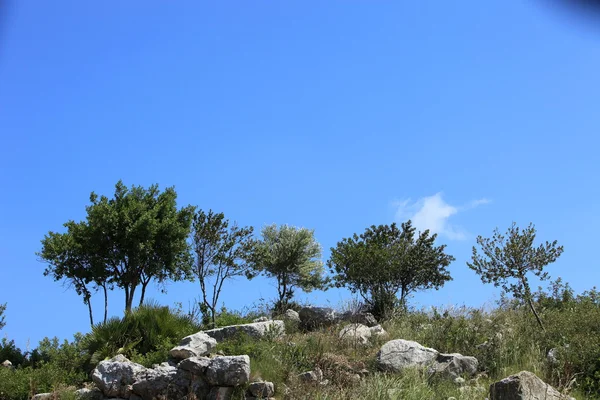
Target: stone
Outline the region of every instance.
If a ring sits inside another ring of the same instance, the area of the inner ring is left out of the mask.
[[[272,337],[280,337],[285,335],[285,325],[283,321],[277,320],[268,320],[268,321],[237,325],[230,326],[204,331],[204,333],[212,338],[217,342],[221,342],[234,337],[241,333],[245,334],[256,339],[260,339],[269,335]]]
[[[375,318],[371,313],[365,312],[355,312],[349,311],[339,315],[338,320],[345,321],[353,323],[358,323],[364,325],[368,327],[372,327],[378,324],[377,320]]]
[[[223,356],[212,358],[206,370],[205,376],[210,384],[216,386],[236,386],[247,383],[250,377],[250,358],[246,355],[239,356]]]
[[[234,388],[232,387],[213,387],[210,391],[208,395],[207,400],[228,400],[232,399]]]
[[[283,319],[294,323],[300,323],[300,318],[299,313],[292,309],[287,309],[289,310],[286,310],[283,316]]]
[[[6,360],[0,364],[3,367],[11,369],[14,369],[13,365],[12,365],[11,361],[7,360]]]
[[[140,396],[144,400],[154,400],[158,398],[184,398],[188,393],[190,385],[190,374],[186,371],[177,368],[167,364],[162,364],[154,369],[148,369],[146,374],[138,379],[132,386],[132,392]]]
[[[374,337],[384,337],[388,336],[388,333],[380,326],[382,325],[376,325],[369,328],[371,332],[371,336]]]
[[[568,400],[569,397],[561,394],[556,389],[542,381],[539,377],[532,373],[527,371],[522,371],[517,374],[512,375],[490,385],[489,394],[491,400],[538,400],[542,399],[547,400]]]
[[[548,351],[547,356],[547,360],[550,365],[554,366],[558,365],[559,361],[558,360],[558,351],[556,348],[552,348]]]
[[[54,394],[52,393],[39,393],[41,394],[37,394],[32,397],[31,400],[52,400],[54,396]]]
[[[217,341],[213,338],[204,332],[200,332],[188,336],[182,339],[179,345],[170,350],[170,356],[177,360],[182,360],[191,357],[196,357],[205,356],[211,353],[217,345]]]
[[[127,398],[130,396],[133,383],[137,381],[147,373],[147,369],[141,365],[130,361],[122,355],[118,355],[109,360],[101,361],[92,372],[92,380],[106,397],[116,397]]]
[[[478,366],[478,360],[474,357],[466,356],[456,353],[452,353],[450,354],[440,354],[436,357],[435,362],[430,368],[429,372],[435,376],[455,381],[458,378],[462,378],[463,375],[470,377],[474,376],[477,372]]]
[[[377,355],[376,361],[379,368],[385,371],[395,372],[399,372],[403,369],[409,367],[420,367],[428,365],[434,362],[439,353],[433,349],[424,347],[417,342],[399,339],[389,341],[383,345]]]
[[[81,400],[103,400],[104,396],[100,390],[96,388],[90,389],[86,388],[82,388],[75,391],[75,395],[76,399]]]
[[[370,328],[362,324],[354,323],[346,326],[342,329],[338,335],[340,339],[346,340],[356,344],[367,345],[372,335]]]
[[[332,308],[324,307],[314,307],[305,307],[300,310],[299,314],[301,325],[304,329],[311,330],[319,328],[324,327],[330,326],[334,324],[338,321],[338,317],[336,313]]]
[[[302,382],[307,383],[318,383],[322,381],[323,379],[323,374],[321,369],[317,367],[313,370],[304,372],[298,375],[298,377]]]
[[[265,316],[262,316],[257,318],[252,321],[254,323],[260,322],[264,322],[269,321],[269,318]]]
[[[271,382],[252,382],[248,387],[248,391],[253,397],[260,398],[268,398],[273,396],[275,392],[274,388],[274,384]]]
[[[178,368],[183,369],[181,370],[187,371],[193,375],[199,376],[204,375],[206,369],[210,363],[211,359],[207,357],[191,357],[181,361],[178,365]]]

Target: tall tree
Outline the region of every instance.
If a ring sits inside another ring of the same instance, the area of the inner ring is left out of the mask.
[[[517,298],[527,303],[541,329],[545,329],[542,321],[535,307],[527,275],[532,274],[543,280],[549,279],[549,274],[543,270],[545,266],[557,260],[563,252],[563,246],[559,246],[556,240],[552,242],[546,242],[537,247],[533,246],[536,236],[535,227],[531,222],[527,228],[521,230],[514,222],[505,235],[500,234],[498,228],[495,229],[491,238],[477,237],[477,242],[481,249],[481,255],[474,245],[472,249],[472,261],[466,264],[479,275],[483,283],[491,283]]]
[[[92,192],[85,222],[77,224],[71,221],[66,224],[68,230],[63,238],[51,231],[42,241],[41,259],[49,263],[46,274],[70,279],[74,278],[75,288],[85,297],[90,295],[87,283],[101,281],[110,288],[115,287],[122,288],[125,293],[125,312],[131,311],[137,288],[141,288],[139,305],[144,302],[147,287],[152,280],[159,283],[191,277],[192,260],[186,239],[189,235],[194,209],[190,206],[178,210],[176,204],[177,194],[172,186],[161,192],[156,184],[147,189],[140,186],[126,187],[120,180],[115,187],[114,198],[99,196]],[[56,241],[62,241],[61,245],[50,251]],[[85,272],[72,273],[75,266]],[[75,234],[80,227],[86,234]],[[88,267],[80,267],[83,262]],[[104,277],[99,281],[98,276]]]
[[[428,230],[416,234],[416,230],[408,220],[398,228],[397,224],[372,226],[364,231],[360,236],[356,234],[339,242],[336,247],[331,249],[331,255],[328,266],[334,275],[334,282],[337,287],[347,287],[354,293],[359,293],[376,317],[385,318],[390,316],[397,304],[405,308],[408,296],[419,290],[438,289],[452,278],[446,268],[455,258],[445,253],[445,245],[435,246],[436,234],[430,235]]]
[[[277,280],[278,299],[275,305],[276,311],[284,311],[294,294],[294,289],[299,288],[306,292],[316,289],[325,289],[327,284],[321,259],[321,247],[314,237],[314,230],[284,225],[279,227],[274,224],[262,228],[262,239],[253,241],[252,245],[251,266],[255,271]]]
[[[208,312],[211,325],[215,327],[216,310],[223,285],[226,280],[241,276],[251,277],[251,271],[247,262],[249,251],[249,245],[253,230],[252,226],[239,228],[235,223],[231,225],[222,213],[214,213],[211,209],[207,214],[200,209],[194,216],[192,236],[193,240],[193,247],[196,257],[194,272],[200,283],[203,301],[201,307]]]

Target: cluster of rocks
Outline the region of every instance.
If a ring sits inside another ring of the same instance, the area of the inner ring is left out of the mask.
[[[373,315],[367,312],[349,312],[339,313],[334,309],[326,307],[303,307],[298,314],[297,319],[302,329],[309,331],[314,330],[319,328],[331,326],[343,322],[358,323],[370,327],[376,326],[378,324]],[[296,318],[293,314],[293,310],[289,310],[285,313],[287,318]]]

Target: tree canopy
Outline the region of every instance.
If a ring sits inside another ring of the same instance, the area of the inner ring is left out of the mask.
[[[248,277],[252,275],[247,261],[250,251],[250,242],[253,231],[253,227],[238,227],[235,223],[230,225],[230,221],[225,218],[223,213],[215,213],[211,210],[207,213],[200,210],[194,215],[192,236],[193,242],[193,248],[196,256],[194,272],[199,281],[202,294],[202,301],[201,306],[204,315],[208,314],[213,328],[215,324],[215,318],[218,301],[223,285],[226,280],[244,275]]]
[[[116,184],[114,197],[99,196],[92,192],[90,196],[91,204],[86,207],[86,220],[78,223],[70,221],[64,225],[68,231],[64,233],[49,232],[42,241],[42,249],[38,254],[42,260],[49,264],[45,272],[56,280],[66,279],[84,299],[91,309],[89,299],[91,295],[90,284],[108,289],[115,287],[123,289],[125,293],[125,311],[131,311],[136,289],[141,286],[140,305],[144,301],[146,289],[150,282],[155,281],[162,284],[169,280],[177,280],[191,277],[192,260],[186,239],[189,235],[194,209],[190,206],[178,210],[176,203],[177,195],[173,187],[160,191],[157,184],[146,189],[140,186],[127,187],[120,181]]]
[[[446,268],[455,258],[445,253],[445,245],[435,246],[436,234],[430,235],[428,230],[417,234],[410,220],[401,224],[400,229],[396,224],[373,226],[367,229],[360,236],[356,234],[339,242],[336,247],[331,249],[331,256],[328,262],[328,266],[334,275],[334,282],[337,287],[347,287],[354,293],[359,293],[376,317],[387,318],[397,305],[406,306],[407,297],[418,290],[438,289],[452,278]]]
[[[521,230],[514,222],[503,236],[496,227],[491,238],[477,237],[477,242],[481,249],[481,254],[474,245],[472,251],[472,261],[466,264],[479,275],[483,283],[491,283],[503,289],[505,293],[512,294],[515,298],[526,301],[540,326],[544,330],[544,326],[532,300],[532,294],[527,275],[532,274],[543,280],[549,279],[548,273],[543,270],[545,266],[556,261],[563,252],[563,246],[559,246],[556,240],[552,242],[546,242],[537,247],[533,246],[536,236],[535,227],[531,222],[527,228]]]
[[[278,226],[274,224],[263,227],[262,232],[262,239],[252,241],[252,254],[250,260],[252,268],[257,272],[276,279],[277,284],[278,296],[275,306],[276,311],[284,311],[292,297],[296,288],[309,292],[314,289],[325,289],[327,283],[321,258],[321,247],[314,237],[314,230],[286,225]]]

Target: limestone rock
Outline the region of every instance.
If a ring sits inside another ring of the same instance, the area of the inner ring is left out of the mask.
[[[269,321],[269,318],[265,316],[262,316],[257,318],[252,321],[254,323],[260,322],[264,322]]]
[[[305,307],[300,310],[299,315],[301,322],[301,326],[305,329],[310,330],[322,327],[330,326],[334,324],[338,321],[338,317],[336,313],[332,308],[324,307],[314,307]]]
[[[181,361],[178,365],[178,368],[189,372],[193,375],[200,376],[204,374],[211,360],[207,357],[191,357]]]
[[[248,391],[253,397],[260,398],[268,398],[273,396],[275,392],[274,388],[274,384],[271,382],[252,382],[248,387]]]
[[[384,337],[388,335],[388,333],[380,326],[382,325],[376,325],[369,328],[371,332],[371,336],[374,337]]]
[[[192,335],[190,335],[182,339],[178,346],[170,350],[170,356],[178,360],[182,360],[191,357],[196,357],[205,356],[211,353],[212,350],[216,347],[217,343],[215,339],[203,332],[199,332]]]
[[[100,390],[96,388],[93,389],[83,388],[75,391],[75,395],[76,399],[81,400],[103,400],[104,396]]]
[[[7,360],[6,360],[0,364],[0,366],[11,369],[15,369],[14,368],[12,364],[11,361]]]
[[[283,316],[283,319],[294,323],[300,323],[300,318],[299,313],[292,309],[287,309]]]
[[[398,372],[407,367],[418,367],[427,365],[435,361],[439,353],[433,349],[425,347],[416,342],[401,339],[397,339],[385,343],[377,354],[377,363],[380,369],[393,372]]]
[[[115,397],[128,398],[131,393],[131,385],[141,377],[147,373],[147,369],[141,365],[134,363],[130,361],[122,355],[117,355],[111,359],[100,362],[92,373],[92,380],[103,393],[107,397]]]
[[[371,313],[365,312],[353,312],[349,311],[339,315],[338,319],[342,321],[348,321],[346,322],[356,323],[364,325],[368,327],[372,327],[378,324],[377,320],[375,318]]]
[[[317,367],[313,370],[304,372],[298,375],[299,379],[303,382],[308,383],[320,383],[323,379],[323,373],[321,369]]]
[[[268,320],[268,321],[237,325],[230,326],[204,331],[204,333],[212,338],[217,342],[221,342],[234,337],[240,333],[243,333],[253,338],[259,339],[264,337],[267,335],[273,335],[273,337],[279,337],[285,335],[285,325],[283,321],[277,320]]]
[[[52,393],[41,393],[33,396],[31,400],[52,400],[54,396],[54,394]]]
[[[554,388],[544,382],[533,373],[526,371],[522,371],[515,375],[510,376],[490,385],[490,400],[538,400],[542,399],[547,400],[566,400],[570,398],[561,394]]]
[[[237,386],[248,382],[250,377],[250,358],[246,355],[239,356],[222,356],[211,359],[205,374],[208,381],[211,385],[220,386]]]
[[[466,375],[470,377],[476,374],[478,367],[478,360],[474,357],[466,356],[456,353],[449,354],[439,354],[436,358],[434,363],[429,372],[436,376],[455,381],[456,379]]]
[[[372,335],[370,328],[362,324],[354,323],[346,326],[341,330],[339,334],[339,338],[349,341],[353,343],[364,345],[368,344],[370,339]]]
[[[161,365],[154,369],[149,369],[145,375],[140,377],[132,386],[132,391],[144,400],[154,400],[158,398],[184,398],[187,394],[191,383],[189,373],[183,370],[174,367],[167,364],[168,365]]]

